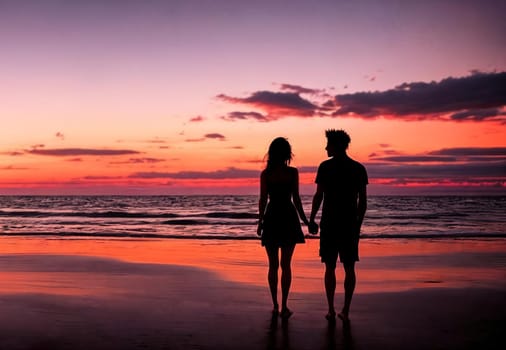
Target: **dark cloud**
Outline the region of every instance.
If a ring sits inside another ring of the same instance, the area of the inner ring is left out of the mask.
[[[156,138],[151,140],[147,140],[144,142],[148,143],[153,144],[165,144],[168,142],[165,140]]]
[[[300,94],[320,94],[324,91],[317,89],[306,88],[298,85],[286,84],[281,84],[280,89],[284,91],[288,91]]]
[[[161,162],[165,162],[167,160],[163,159],[153,158],[149,158],[145,157],[147,158],[130,158],[129,160],[120,162],[112,162],[109,164],[147,164],[145,163],[152,164]]]
[[[201,122],[205,120],[205,118],[201,116],[197,116],[192,118],[188,121],[191,122]]]
[[[447,178],[474,178],[478,177],[484,179],[492,177],[500,178],[506,181],[506,161],[495,161],[497,162],[477,163],[472,162],[459,164],[415,164],[365,163],[370,178],[408,178],[412,179],[421,178],[432,178],[436,179]]]
[[[450,119],[456,121],[480,121],[489,120],[506,121],[506,112],[502,112],[500,109],[494,108],[489,109],[484,109],[468,110],[456,113],[450,116]]]
[[[440,182],[458,178],[460,182],[475,180],[479,182],[489,182],[491,178],[501,179],[506,182],[506,147],[473,147],[468,148],[450,148],[437,150],[417,155],[403,155],[371,157],[371,162],[366,163],[367,169],[371,178],[391,179],[391,181],[410,181],[416,179],[416,182],[420,182],[419,179],[429,179],[426,181]]]
[[[300,173],[311,173],[316,174],[317,170],[317,167],[315,166],[300,166],[302,167],[298,167],[299,174]]]
[[[417,120],[472,121],[477,122],[489,121],[506,123],[506,72],[483,73],[474,71],[471,75],[459,78],[449,77],[440,81],[404,83],[390,90],[369,92],[360,92],[336,95],[330,99],[324,90],[312,89],[290,84],[281,84],[280,88],[283,92],[258,91],[245,98],[233,97],[222,94],[217,96],[220,100],[233,104],[240,104],[260,110],[247,112],[239,111],[233,112],[222,118],[229,121],[248,120],[246,119],[268,122],[291,116],[298,117],[313,117],[318,116],[375,118],[380,117],[400,119],[408,121]],[[313,100],[302,98],[300,94],[310,94]],[[376,77],[367,77],[373,82]]]
[[[276,119],[278,118],[272,118],[266,115],[256,112],[241,112],[237,111],[235,112],[231,112],[224,116],[220,118],[227,121],[232,121],[245,120],[249,119],[256,120],[262,122],[266,122],[271,121]]]
[[[163,178],[180,179],[227,179],[250,178],[257,178],[260,173],[258,170],[242,169],[231,167],[224,170],[219,170],[207,172],[193,171],[169,172],[138,172],[130,175],[129,178],[144,179],[159,179]]]
[[[506,161],[506,157],[504,156],[469,156],[465,157],[465,159],[470,162],[483,162],[500,161],[498,160]]]
[[[497,115],[489,112],[493,109],[497,109],[506,106],[506,72],[496,73],[475,73],[469,76],[458,78],[449,77],[439,82],[421,82],[405,83],[390,90],[379,92],[364,92],[336,95],[333,102],[340,107],[334,112],[333,116],[345,116],[351,113],[364,117],[373,118],[381,116],[408,119],[423,119],[428,118],[450,120],[473,120],[478,121],[496,119]],[[488,111],[488,113],[479,113],[474,111]],[[450,112],[454,117],[446,117]],[[477,115],[481,116],[478,118],[469,118]]]
[[[463,147],[459,148],[446,148],[429,152],[430,155],[438,155],[461,156],[506,156],[506,147]]]
[[[208,139],[216,139],[222,141],[224,141],[226,139],[225,136],[219,133],[209,133],[203,136]]]
[[[191,139],[185,139],[185,142],[201,142],[205,141],[205,138],[195,138]]]
[[[12,151],[10,152],[2,152],[0,153],[1,155],[14,156],[21,156],[25,154],[22,152],[16,151]]]
[[[381,149],[370,154],[369,153],[369,158],[376,158],[388,156],[402,156],[402,153],[396,150],[392,149],[384,149],[382,148],[386,148],[391,146],[385,144],[381,144],[380,147],[383,149]]]
[[[208,140],[208,139],[215,140],[225,141],[226,139],[227,138],[223,135],[219,133],[209,133],[200,138],[187,139],[184,141],[189,142],[202,142]]]
[[[63,157],[72,156],[118,156],[135,154],[139,154],[140,152],[132,150],[125,150],[103,149],[92,149],[74,148],[52,149],[48,149],[34,148],[34,149],[26,151],[26,153],[37,155],[50,156],[65,156]]]
[[[275,120],[284,117],[293,116],[308,117],[316,115],[319,109],[317,105],[301,97],[298,93],[283,92],[259,91],[252,94],[251,96],[244,98],[231,97],[223,94],[218,95],[217,98],[229,103],[237,104],[241,104],[258,108],[266,112],[269,120]]]
[[[11,165],[3,167],[0,167],[0,170],[8,170],[6,171],[15,170],[30,170],[30,168],[23,167],[19,167]]]
[[[461,189],[466,191],[466,187],[470,185],[475,186],[477,185],[481,187],[492,187],[501,188],[505,187],[505,180],[500,178],[495,178],[491,177],[486,179],[487,180],[468,178],[469,179],[457,178],[446,178],[442,179],[426,178],[419,178],[415,179],[405,178],[392,179],[384,184],[393,185],[413,185],[414,182],[418,185],[423,184],[433,186],[435,185],[440,186],[446,186],[451,185],[452,187],[456,184],[465,186]]]
[[[116,180],[123,179],[123,177],[119,176],[86,176],[81,179],[88,180]]]
[[[421,155],[417,156],[405,155],[400,155],[396,156],[378,157],[371,159],[377,161],[400,162],[414,163],[419,162],[454,162],[458,160],[458,157],[440,156],[435,156]]]

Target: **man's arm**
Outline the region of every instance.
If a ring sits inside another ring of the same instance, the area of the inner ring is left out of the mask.
[[[357,214],[358,224],[358,233],[360,233],[360,231],[363,221],[367,208],[367,194],[366,185],[365,185],[359,190],[358,195],[358,204],[357,208],[358,210]]]
[[[316,224],[314,220],[322,202],[324,196],[323,187],[322,185],[318,184],[317,183],[317,188],[312,201],[312,208],[310,216],[310,222],[309,229],[311,234],[316,234],[318,230],[318,226]]]

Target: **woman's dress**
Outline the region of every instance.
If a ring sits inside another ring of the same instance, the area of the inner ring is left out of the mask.
[[[261,241],[263,246],[281,247],[294,245],[298,243],[305,243],[304,236],[296,209],[292,201],[292,193],[290,184],[285,182],[271,182],[267,184],[267,190],[269,198],[263,220]]]

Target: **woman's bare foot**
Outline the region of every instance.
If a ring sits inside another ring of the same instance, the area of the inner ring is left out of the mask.
[[[330,311],[326,314],[325,318],[330,322],[334,322],[336,319],[336,315],[335,311]]]
[[[293,313],[290,309],[286,308],[285,308],[281,311],[280,316],[281,318],[286,320],[286,319],[290,318]]]
[[[272,314],[277,316],[279,313],[279,305],[277,304],[275,304],[273,305]]]
[[[350,320],[348,315],[349,314],[342,311],[338,314],[338,317],[344,322],[349,322]]]

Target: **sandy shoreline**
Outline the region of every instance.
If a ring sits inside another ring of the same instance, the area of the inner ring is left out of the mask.
[[[290,305],[295,312],[287,324],[271,322],[269,297],[265,279],[265,255],[255,242],[181,242],[72,240],[68,241],[36,239],[2,238],[0,258],[0,349],[341,349],[470,349],[474,348],[501,349],[505,346],[502,334],[506,321],[505,279],[506,269],[504,242],[401,242],[389,249],[398,252],[393,255],[382,245],[375,242],[366,242],[362,248],[362,260],[358,266],[359,282],[352,309],[352,321],[350,329],[339,323],[330,328],[324,318],[325,304],[321,280],[322,267],[314,255],[316,246],[311,244],[298,247],[294,262],[294,277]],[[342,295],[338,293],[336,301],[339,306]]]

